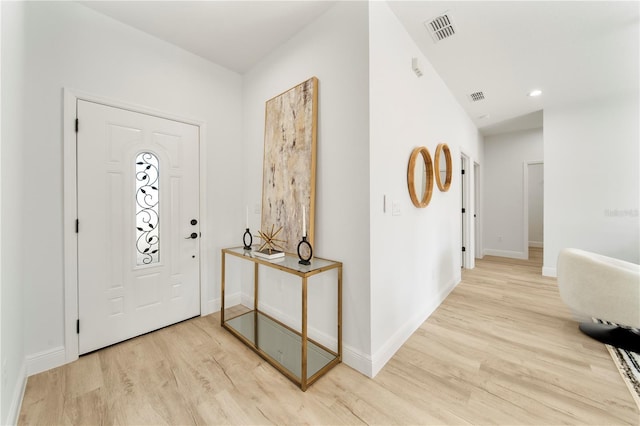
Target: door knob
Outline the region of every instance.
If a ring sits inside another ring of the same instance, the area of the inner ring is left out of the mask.
[[[190,224],[195,226],[196,224],[197,226],[198,221],[196,219],[192,219],[190,222]]]
[[[198,234],[194,232],[189,235],[191,236],[188,236],[184,239],[196,239],[198,236]]]

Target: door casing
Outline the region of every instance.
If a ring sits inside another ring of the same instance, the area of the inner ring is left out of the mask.
[[[478,259],[482,259],[484,255],[482,249],[482,228],[480,225],[482,219],[481,196],[480,165],[476,162],[473,163],[474,175],[474,202],[473,217],[474,239],[474,258]]]
[[[473,269],[475,266],[475,222],[473,219],[473,214],[476,210],[475,202],[474,189],[471,179],[473,162],[471,157],[462,150],[460,152],[460,161],[461,169],[465,169],[465,174],[459,174],[461,181],[460,187],[461,189],[461,207],[465,209],[465,214],[460,211],[461,217],[461,248],[465,247],[466,251],[461,252],[461,267],[464,269]]]
[[[200,140],[199,147],[200,177],[199,201],[199,209],[201,240],[201,253],[206,248],[208,239],[205,184],[206,180],[206,143],[206,127],[204,122],[174,115],[149,108],[130,104],[82,92],[74,89],[64,88],[63,128],[63,172],[63,200],[64,282],[64,328],[65,362],[69,363],[79,358],[79,352],[77,328],[78,310],[78,250],[76,229],[77,209],[77,154],[75,124],[77,100],[83,100],[98,103],[113,107],[186,123],[199,127]],[[209,314],[207,302],[212,297],[207,291],[205,284],[208,280],[206,262],[200,261],[200,306],[201,315]]]

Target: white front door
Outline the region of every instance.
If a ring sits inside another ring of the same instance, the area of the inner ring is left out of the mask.
[[[85,101],[77,100],[78,131],[77,136],[78,251],[79,354],[83,354],[180,321],[200,314],[199,251],[199,128],[189,124]]]

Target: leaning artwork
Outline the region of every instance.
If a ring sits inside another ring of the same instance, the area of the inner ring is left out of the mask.
[[[266,230],[274,226],[283,228],[280,237],[283,241],[284,252],[295,253],[304,231],[313,245],[315,210],[315,186],[318,81],[314,76],[308,80],[271,99],[266,101],[261,229]]]

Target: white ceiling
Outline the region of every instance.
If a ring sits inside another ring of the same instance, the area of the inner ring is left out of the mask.
[[[539,127],[542,123],[541,110],[547,107],[630,90],[639,90],[639,39],[640,3],[612,1],[468,1],[390,1],[390,6],[415,42],[483,133],[492,134],[525,128]],[[333,6],[334,1],[87,1],[82,4],[239,73],[244,73],[269,53]],[[422,23],[447,11],[454,24],[456,35],[435,44]],[[483,91],[486,99],[471,103],[468,94]],[[530,98],[526,93],[535,88],[543,90],[542,97]]]
[[[244,73],[270,52],[289,39],[307,25],[333,6],[334,1],[213,1],[80,1],[86,6],[209,60],[239,73]]]
[[[639,36],[640,2],[590,1],[542,1],[400,2],[390,2],[392,8],[411,36],[476,124],[485,135],[513,129],[519,124],[526,127],[535,124],[536,111],[562,103],[575,102],[619,92],[639,89]],[[457,33],[437,43],[433,42],[423,23],[443,13],[448,11]],[[467,95],[479,91],[484,92],[485,100],[471,103]],[[541,97],[531,98],[526,95],[535,88],[544,91]],[[488,113],[490,118],[477,118]],[[541,125],[542,114],[537,114]]]

